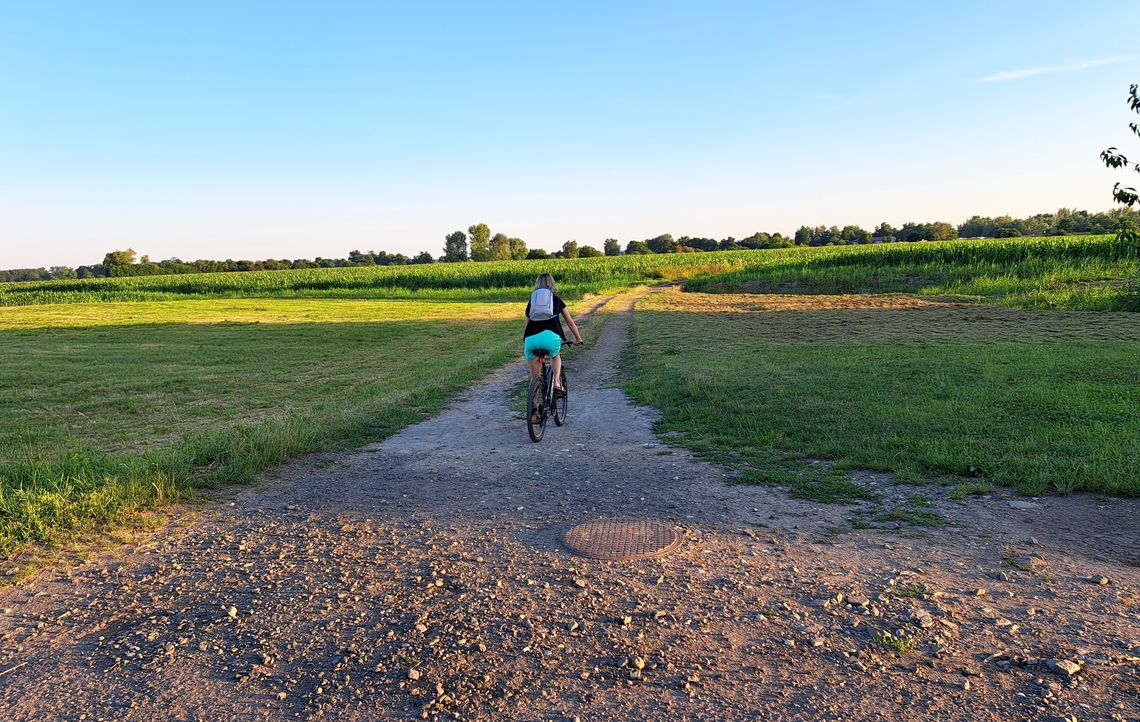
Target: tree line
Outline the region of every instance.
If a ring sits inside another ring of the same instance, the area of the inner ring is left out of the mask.
[[[857,225],[801,227],[790,237],[777,233],[757,232],[744,238],[674,237],[667,233],[643,240],[620,241],[611,237],[604,240],[601,248],[571,240],[554,252],[539,248],[529,249],[523,240],[500,232],[492,235],[490,227],[482,222],[446,235],[442,254],[437,260],[426,250],[412,257],[399,253],[352,250],[346,258],[239,260],[207,260],[183,261],[177,258],[155,261],[130,249],[108,252],[101,263],[80,266],[0,270],[0,282],[51,280],[77,278],[319,268],[400,265],[448,262],[565,258],[792,247],[948,240],[960,238],[1038,236],[1081,234],[1111,234],[1140,222],[1140,211],[1126,207],[1100,213],[1064,208],[1023,218],[974,216],[956,227],[948,222],[904,223],[899,229],[884,221],[869,231]]]
[[[155,262],[145,255],[139,257],[133,249],[108,252],[101,263],[76,267],[56,266],[48,268],[39,268],[0,270],[0,282],[55,280],[62,279],[204,273],[369,266],[378,265],[402,265],[434,263],[435,259],[426,251],[412,257],[397,253],[352,250],[346,258],[285,259],[237,260],[228,259],[223,261],[204,259],[185,261],[175,258]]]

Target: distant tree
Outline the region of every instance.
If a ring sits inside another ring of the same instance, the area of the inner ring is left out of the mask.
[[[646,246],[654,253],[671,253],[675,251],[677,244],[671,235],[666,233],[645,241]]]
[[[978,216],[974,215],[958,227],[958,235],[961,237],[970,238],[991,237],[996,236],[996,231],[997,227],[992,218]]]
[[[889,242],[891,241],[897,236],[898,232],[896,228],[884,221],[878,225],[874,231],[872,236],[882,237]]]
[[[756,232],[751,236],[741,239],[737,244],[740,248],[753,249],[761,249],[771,247],[771,235],[764,232]]]
[[[44,281],[53,279],[50,271],[41,267],[39,268],[32,268],[0,270],[0,282],[13,282]]]
[[[627,245],[625,251],[625,255],[637,255],[652,254],[653,252],[644,241],[630,241]]]
[[[469,227],[468,232],[470,239],[470,256],[472,261],[486,261],[490,259],[490,230],[486,223],[479,223]]]
[[[810,239],[807,244],[810,246],[823,246],[833,244],[833,239],[831,229],[822,225],[820,225],[810,229]],[[837,233],[839,229],[835,229]]]
[[[544,249],[538,248],[528,250],[527,255],[527,259],[535,259],[539,260],[543,259],[547,259],[551,257],[550,253]]]
[[[490,241],[489,260],[497,260],[495,261],[507,260],[511,259],[510,238],[502,233],[496,233]]]
[[[136,252],[132,249],[128,249],[109,252],[104,256],[103,265],[109,276],[122,276],[130,274],[130,267],[134,264],[136,257]]]
[[[445,236],[444,254],[442,260],[444,262],[455,262],[464,261],[468,260],[467,237],[462,231],[456,231]]]
[[[712,238],[696,237],[687,239],[682,243],[687,247],[699,251],[714,251],[718,249],[718,241]]]
[[[354,266],[367,266],[376,265],[376,260],[372,251],[363,253],[358,250],[349,251],[348,258],[349,263]]]
[[[1140,162],[1131,161],[1115,147],[1111,147],[1100,153],[1100,158],[1108,168],[1133,170],[1140,174]],[[1113,200],[1130,210],[1133,206],[1140,203],[1140,196],[1135,187],[1124,186],[1118,181],[1113,188]],[[1118,227],[1118,237],[1140,243],[1140,230],[1132,220],[1126,218]],[[1140,85],[1133,84],[1126,99],[1129,109],[1140,115]],[[1140,139],[1140,124],[1133,122],[1128,125],[1132,133]]]
[[[139,263],[129,266],[124,267],[126,271],[124,275],[144,276],[157,275],[164,273],[162,267],[150,260],[148,256],[143,256]]]
[[[896,236],[898,240],[905,242],[915,242],[929,239],[925,237],[924,229],[919,224],[912,222],[907,222],[899,229]]]
[[[54,266],[49,269],[52,280],[72,279],[77,278],[76,270],[67,266]]]
[[[734,237],[729,236],[719,241],[718,246],[719,250],[736,250],[741,247]]]
[[[603,246],[605,256],[617,256],[622,255],[622,251],[620,243],[617,239],[610,238],[605,240]]]
[[[569,240],[563,244],[561,253],[563,258],[578,258],[580,253],[577,241],[575,240]]]
[[[436,261],[428,251],[423,251],[411,259],[410,264],[430,264]]]
[[[106,270],[103,264],[81,265],[76,270],[77,278],[83,278],[104,277],[107,275]]]
[[[578,252],[578,257],[583,258],[599,257],[604,255],[604,253],[593,246],[587,245],[583,245]]]
[[[514,260],[522,260],[528,258],[528,249],[523,239],[513,237],[508,239],[510,252],[510,257]]]
[[[1021,232],[1015,227],[1009,226],[1005,226],[997,229],[993,234],[994,237],[1001,238],[1012,238],[1021,236]]]
[[[951,224],[944,222],[935,222],[930,224],[929,237],[930,240],[947,240],[956,239],[958,235],[957,229]]]
[[[814,234],[812,228],[805,226],[801,226],[796,232],[794,238],[795,245],[800,246],[805,246],[812,245]]]

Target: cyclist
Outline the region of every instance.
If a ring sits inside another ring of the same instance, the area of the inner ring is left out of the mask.
[[[553,277],[546,272],[538,276],[535,283],[535,290],[532,294],[525,311],[527,320],[524,332],[524,356],[528,363],[532,379],[538,379],[540,372],[540,362],[535,354],[536,350],[544,351],[552,361],[552,369],[556,394],[562,392],[561,383],[561,362],[560,351],[562,344],[568,342],[558,317],[562,315],[573,334],[576,343],[582,343],[580,332],[561,298],[556,295],[556,285]]]

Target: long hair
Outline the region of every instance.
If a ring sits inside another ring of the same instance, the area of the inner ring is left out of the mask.
[[[536,278],[535,285],[535,289],[546,288],[550,289],[552,294],[556,293],[556,284],[552,275],[548,273],[542,273]]]

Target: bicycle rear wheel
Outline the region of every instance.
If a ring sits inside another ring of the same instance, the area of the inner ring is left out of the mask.
[[[553,417],[557,426],[561,426],[566,423],[568,411],[568,389],[565,371],[563,368],[560,375],[560,381],[563,391],[561,395],[555,395],[553,406]]]
[[[545,386],[544,378],[531,379],[527,399],[527,427],[528,433],[533,442],[540,442],[544,434],[547,419],[546,410]]]

